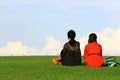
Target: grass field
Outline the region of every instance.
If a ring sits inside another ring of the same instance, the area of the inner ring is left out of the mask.
[[[0,80],[120,80],[120,65],[119,65],[116,67],[109,67],[93,68],[86,67],[84,64],[80,66],[76,66],[72,67],[70,66],[54,65],[51,61],[52,56],[23,56],[19,57],[12,56],[8,57],[0,57]],[[120,62],[120,57],[117,57],[117,61]]]

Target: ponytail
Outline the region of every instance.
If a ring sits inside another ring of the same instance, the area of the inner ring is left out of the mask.
[[[74,38],[75,38],[76,34],[75,31],[71,30],[70,30],[67,35],[69,36],[67,37],[71,39],[69,42],[70,46],[74,46],[76,42]]]

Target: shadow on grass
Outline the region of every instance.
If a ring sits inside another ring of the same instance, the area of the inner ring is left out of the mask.
[[[81,63],[81,66],[86,66],[85,63]]]

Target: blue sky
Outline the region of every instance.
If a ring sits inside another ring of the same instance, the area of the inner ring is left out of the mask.
[[[104,53],[105,55],[105,51],[108,50],[107,53],[112,52],[111,51],[120,51],[120,49],[118,45],[120,43],[117,43],[120,38],[117,38],[117,41],[116,40],[116,36],[120,37],[120,4],[119,6],[120,1],[118,0],[1,0],[0,3],[0,55],[43,55],[44,53],[49,55],[54,54],[59,54],[59,52],[62,48],[63,44],[67,41],[67,37],[66,35],[68,31],[68,30],[72,29],[76,31],[77,35],[76,40],[80,41],[82,46],[82,51],[87,41],[87,37],[90,32],[94,32],[99,34],[97,35],[99,35],[101,40],[100,41],[99,39],[100,43],[106,44],[103,47]],[[118,46],[114,48],[110,50],[108,44],[112,42],[109,41],[116,42],[115,46]],[[101,37],[101,36],[105,36],[102,38],[106,39],[102,41]],[[117,55],[120,55],[120,53],[117,53]],[[111,39],[111,36],[108,35],[113,35]],[[111,55],[111,53],[110,54],[107,55]],[[108,41],[106,40],[109,39]],[[108,43],[105,42],[110,42]]]

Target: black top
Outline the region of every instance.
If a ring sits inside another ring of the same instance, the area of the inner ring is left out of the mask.
[[[61,59],[62,65],[72,66],[81,65],[81,56],[80,43],[78,42],[75,43],[75,46],[72,47],[72,45],[71,47],[68,41],[67,43],[65,43],[64,47],[61,52],[60,55],[61,55]]]

